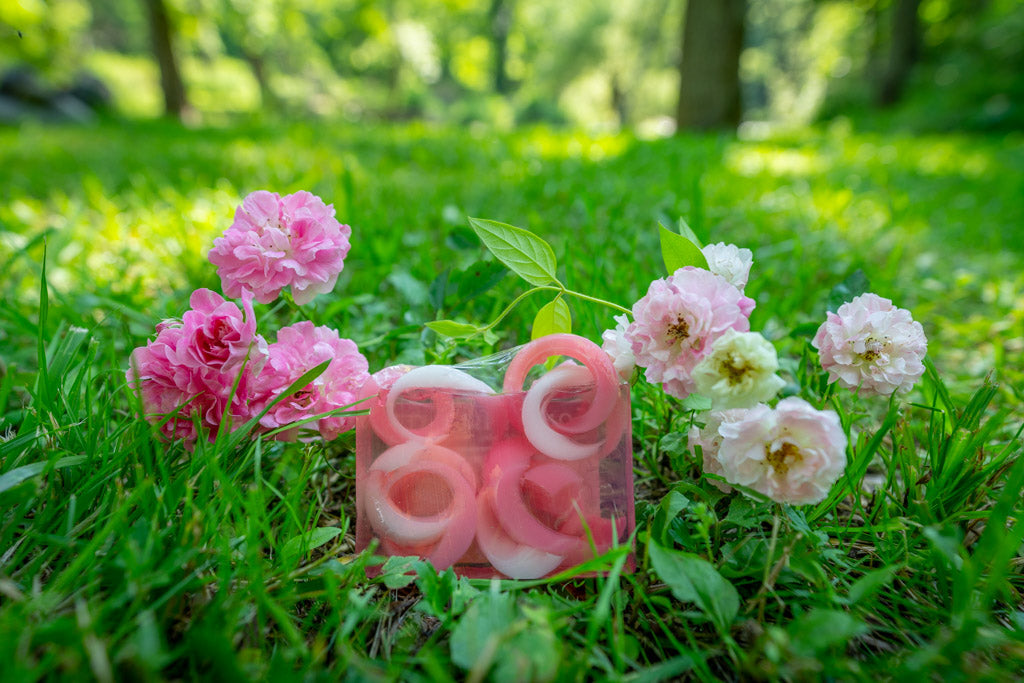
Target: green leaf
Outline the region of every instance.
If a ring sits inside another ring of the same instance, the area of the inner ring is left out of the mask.
[[[662,437],[659,442],[659,449],[673,455],[681,455],[689,452],[688,435],[684,432],[678,432],[671,432]]]
[[[703,411],[710,410],[712,403],[711,399],[705,396],[698,394],[689,394],[686,398],[682,399],[681,404],[684,410],[693,411]]]
[[[447,233],[445,239],[445,245],[449,248],[455,250],[463,250],[476,249],[478,246],[478,242],[473,231],[462,224],[463,216],[460,211],[457,215],[452,215],[449,222],[452,226]]]
[[[58,469],[82,464],[86,460],[86,456],[69,456],[57,460],[53,463],[45,462],[36,462],[13,469],[0,476],[0,494],[33,477],[41,474],[49,468]]]
[[[845,612],[838,610],[815,608],[790,624],[789,629],[792,647],[801,654],[812,657],[831,647],[843,645],[853,638],[867,631],[866,625],[859,619]]]
[[[667,270],[670,275],[680,268],[691,266],[707,269],[708,265],[706,258],[696,243],[688,238],[668,230],[664,225],[659,224],[659,231],[662,255]]]
[[[389,556],[381,569],[381,578],[386,587],[390,589],[397,589],[407,586],[416,580],[417,570],[421,565],[426,564],[420,558],[413,556]]]
[[[512,596],[507,593],[484,593],[474,601],[454,628],[450,643],[452,662],[467,670],[477,666],[481,656],[493,658],[499,644],[506,636],[507,630],[514,620],[516,612]],[[478,666],[489,667],[490,662],[481,662]]]
[[[564,299],[559,296],[541,308],[534,319],[531,336],[531,341],[551,334],[564,333],[572,333],[572,323],[570,309]]]
[[[513,683],[526,680],[554,680],[558,672],[558,662],[564,661],[560,643],[552,627],[553,613],[537,604],[519,610],[511,593],[493,591],[477,596],[453,629],[450,645],[452,662],[470,672],[469,678],[481,678],[490,671],[488,679],[500,683]]]
[[[677,228],[679,234],[692,242],[699,249],[703,246],[695,233],[690,227],[684,218],[680,217],[677,223]]]
[[[692,501],[680,492],[673,490],[663,498],[658,507],[652,525],[652,535],[661,543],[668,543],[668,532],[671,525],[681,511],[692,505]]]
[[[451,567],[440,572],[434,571],[425,571],[416,575],[415,582],[420,591],[422,598],[417,607],[418,610],[442,620],[455,615],[450,613],[450,608],[458,580]]]
[[[507,641],[495,663],[492,679],[497,683],[519,683],[523,681],[555,681],[561,662],[565,661],[560,649],[560,643],[555,634],[549,620],[545,618],[547,610],[538,609],[535,618],[519,621],[523,626]]]
[[[695,603],[711,620],[721,634],[727,633],[732,622],[738,613],[740,605],[739,594],[731,583],[721,576],[714,566],[696,555],[665,548],[653,541],[648,546],[653,567],[660,578],[671,588],[673,595],[681,601]]]
[[[315,549],[327,543],[335,538],[342,533],[342,529],[338,527],[323,527],[314,529],[310,533],[300,535],[292,538],[284,544],[281,553],[283,557],[292,557]]]
[[[475,262],[465,269],[452,274],[451,281],[455,286],[456,306],[460,306],[488,291],[500,282],[508,273],[506,267],[498,261],[489,260]]]
[[[901,567],[900,565],[889,565],[867,573],[851,585],[849,592],[848,599],[850,604],[856,604],[875,593],[881,588],[891,583]]]
[[[469,218],[470,224],[485,246],[503,263],[529,283],[540,286],[558,282],[556,275],[556,261],[554,253],[550,245],[538,236],[524,229],[494,221],[474,218]]]
[[[443,336],[454,338],[464,338],[469,337],[479,332],[480,328],[472,324],[462,323],[450,320],[439,320],[426,323],[426,327]]]
[[[722,521],[736,525],[741,528],[746,529],[752,529],[760,527],[761,522],[769,513],[761,506],[757,506],[751,501],[745,497],[741,496],[737,496],[731,501],[727,515]]]

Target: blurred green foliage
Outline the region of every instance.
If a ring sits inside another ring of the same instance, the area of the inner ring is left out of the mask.
[[[669,130],[677,94],[683,0],[598,0],[582,4],[538,0],[167,0],[191,104],[207,122],[237,114],[340,115],[355,120],[420,117],[457,123],[479,120],[508,127],[516,123],[568,121],[594,128],[629,126],[654,135]],[[874,108],[874,89],[887,63],[895,0],[765,0],[748,4],[746,46],[740,65],[747,119],[800,123]],[[891,119],[866,117],[869,123],[938,130],[960,127],[1011,130],[1023,123],[1024,5],[1014,0],[922,0],[919,8],[921,55],[911,79],[910,103]],[[84,67],[102,77],[113,90],[119,111],[132,116],[154,116],[161,111],[158,71],[152,56],[145,4],[134,0],[20,0],[0,6],[0,70],[17,63],[30,63],[60,84]]]

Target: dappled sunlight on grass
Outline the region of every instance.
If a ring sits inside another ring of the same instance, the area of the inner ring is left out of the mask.
[[[966,178],[978,179],[992,172],[993,163],[990,155],[970,148],[965,148],[961,141],[938,140],[933,139],[928,144],[912,148],[909,158],[900,159],[900,164],[905,167],[913,167],[917,172],[928,175],[960,175]]]
[[[778,177],[806,176],[823,172],[829,169],[831,164],[818,149],[791,149],[764,144],[744,143],[737,143],[730,146],[726,153],[725,166],[737,174],[743,176],[752,176],[765,173]]]
[[[906,246],[921,226],[919,220],[913,224],[905,222],[899,225],[893,225],[891,207],[886,198],[876,193],[859,194],[848,188],[819,187],[814,191],[813,201],[820,220],[834,223],[845,239],[855,244],[869,244],[881,240],[880,248],[894,243]]]
[[[534,156],[545,160],[570,158],[598,162],[621,155],[633,142],[631,138],[624,134],[607,134],[594,137],[581,133],[564,133],[541,127],[534,127],[520,135],[513,147],[517,153],[523,156]]]
[[[989,272],[960,268],[948,273],[932,273],[919,284],[931,296],[923,296],[918,311],[923,323],[928,325],[932,348],[944,372],[949,375],[951,384],[963,390],[978,378],[994,372],[995,380],[1010,385],[1003,389],[1007,394],[1024,391],[1024,275],[1013,261],[996,257]],[[1004,268],[1002,276],[994,274]]]

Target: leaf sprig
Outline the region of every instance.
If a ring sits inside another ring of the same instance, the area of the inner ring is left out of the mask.
[[[557,277],[557,260],[550,244],[530,231],[500,222],[470,217],[469,221],[472,228],[484,245],[502,263],[526,281],[534,286],[516,298],[489,324],[482,326],[450,320],[439,320],[426,323],[427,327],[441,335],[457,339],[470,338],[491,330],[528,296],[541,291],[556,292],[554,298],[539,310],[533,322],[531,339],[551,334],[572,332],[571,310],[564,297],[569,296],[601,304],[627,314],[629,310],[616,304],[568,289]]]
[[[572,331],[572,315],[565,297],[571,297],[600,304],[631,316],[631,311],[617,304],[569,289],[557,277],[557,260],[550,244],[537,235],[525,229],[492,220],[469,217],[469,224],[481,241],[498,260],[526,281],[534,286],[513,300],[491,323],[482,326],[451,320],[437,320],[426,323],[427,327],[440,335],[455,339],[467,339],[491,330],[499,323],[525,298],[539,291],[551,291],[556,293],[552,300],[540,308],[533,321],[531,339],[557,333],[568,333]],[[660,225],[660,240],[663,259],[669,274],[685,266],[707,268],[708,264],[696,236],[683,219],[679,219],[679,234]]]

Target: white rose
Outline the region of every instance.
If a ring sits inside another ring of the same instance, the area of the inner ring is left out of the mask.
[[[635,359],[630,341],[626,334],[626,329],[630,324],[625,314],[613,317],[618,325],[613,329],[607,330],[602,333],[602,347],[611,358],[616,370],[623,379],[628,379],[632,376],[635,365]]]
[[[742,291],[747,283],[752,263],[752,251],[745,248],[740,248],[735,245],[722,243],[707,245],[701,250],[708,262],[708,269],[713,273],[722,277]]]
[[[698,363],[691,374],[698,393],[711,399],[713,410],[721,410],[750,407],[758,403],[767,401],[774,397],[784,384],[783,380],[775,374],[779,368],[776,349],[760,334],[751,332],[743,333],[731,329],[714,342],[711,352]]]

